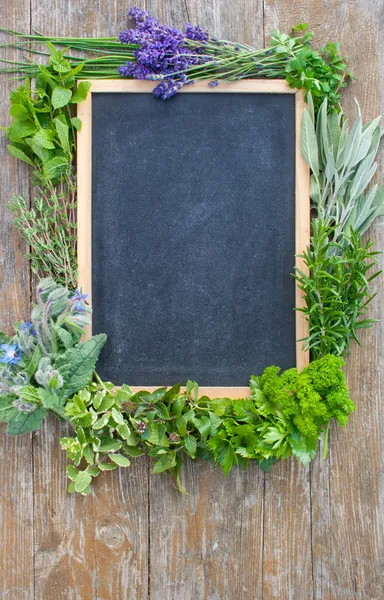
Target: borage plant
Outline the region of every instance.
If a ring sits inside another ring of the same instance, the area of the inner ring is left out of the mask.
[[[65,418],[64,408],[68,399],[88,384],[92,377],[97,359],[106,339],[105,334],[98,335],[84,342],[79,341],[89,320],[90,309],[85,303],[86,296],[78,290],[72,293],[49,278],[39,281],[36,292],[37,302],[32,311],[31,320],[16,325],[14,334],[11,338],[1,332],[0,359],[0,421],[8,423],[7,434],[12,435],[38,430],[48,411],[52,411],[60,418]]]

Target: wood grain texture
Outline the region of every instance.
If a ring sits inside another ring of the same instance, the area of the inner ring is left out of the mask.
[[[345,368],[357,410],[344,430],[332,427],[328,460],[322,461],[319,455],[307,470],[290,460],[274,467],[270,475],[265,476],[253,465],[246,473],[235,470],[226,479],[208,464],[187,461],[181,476],[190,496],[180,496],[172,479],[166,475],[148,477],[149,462],[139,459],[128,472],[112,472],[98,481],[94,493],[87,499],[66,496],[65,456],[58,447],[58,439],[66,430],[51,418],[34,438],[34,461],[31,436],[6,440],[3,426],[0,447],[0,551],[1,565],[0,600],[80,599],[231,600],[381,600],[384,596],[383,424],[384,326],[380,324],[362,334],[363,349],[354,348]],[[350,116],[354,110],[353,97],[358,98],[365,120],[383,112],[384,85],[383,6],[382,0],[239,0],[148,0],[139,4],[170,24],[180,26],[187,21],[197,23],[223,37],[261,46],[275,26],[286,32],[295,23],[311,22],[318,45],[338,38],[357,78],[343,97]],[[113,35],[126,25],[127,4],[113,0],[74,1],[68,0],[8,0],[0,5],[1,25],[28,30],[30,13],[33,27],[45,33]],[[29,274],[21,241],[4,206],[14,191],[28,194],[28,171],[6,155],[6,138],[0,135],[1,178],[0,183],[1,296],[0,327],[10,328],[13,321],[29,313]],[[369,311],[374,317],[384,317],[384,277],[375,280],[376,296]],[[15,83],[1,81],[1,125],[7,122],[9,91]],[[384,249],[384,219],[380,220],[370,233]]]
[[[33,517],[32,455],[33,451],[32,437],[29,433],[21,438],[6,437],[6,426],[2,424],[0,428],[0,599],[5,600],[28,600],[34,596]],[[11,334],[14,321],[30,318],[30,281],[28,263],[23,257],[27,249],[13,226],[12,217],[6,206],[15,192],[23,195],[29,203],[29,183],[27,167],[17,162],[8,155],[6,135],[0,135],[0,162],[1,166],[0,199],[0,328]],[[29,32],[29,0],[10,0],[0,3],[0,22],[3,27],[12,28],[18,27]],[[9,94],[15,83],[2,78],[0,89],[0,124],[7,127],[10,123],[9,110]],[[5,54],[8,59],[18,58],[18,54],[8,49]],[[0,33],[0,42],[5,41],[5,36]]]

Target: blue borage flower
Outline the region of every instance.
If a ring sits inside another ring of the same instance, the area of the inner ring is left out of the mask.
[[[208,84],[208,86],[213,87],[215,87],[219,85],[219,81],[217,80],[212,80],[214,81],[210,81]]]
[[[208,33],[204,31],[198,26],[194,26],[190,24],[185,24],[185,33],[175,28],[162,24],[145,10],[134,7],[129,10],[128,14],[135,22],[135,28],[122,31],[119,35],[119,40],[124,44],[137,44],[141,47],[134,52],[135,61],[129,61],[119,68],[120,75],[143,80],[162,80],[153,90],[154,95],[165,100],[175,95],[183,86],[191,82],[183,71],[187,70],[189,66],[203,63],[212,60],[212,56],[206,56],[204,46],[208,40]],[[188,47],[186,40],[201,41],[202,47]]]
[[[22,356],[22,352],[17,344],[0,344],[0,349],[3,353],[0,359],[0,363],[17,364],[21,360]]]
[[[71,298],[72,305],[73,309],[78,311],[80,312],[84,311],[86,306],[85,302],[88,296],[88,294],[83,294],[82,291],[77,289],[78,290],[75,290],[74,294]]]
[[[24,401],[24,400],[20,398],[13,401],[13,407],[20,411],[21,412],[25,412],[27,413],[35,411],[38,407],[37,405],[29,402]]]
[[[29,321],[28,321],[20,324],[19,329],[23,332],[29,332],[32,336],[36,337],[36,331],[35,331],[33,323]]]

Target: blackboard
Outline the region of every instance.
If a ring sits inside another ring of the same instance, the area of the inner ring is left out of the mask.
[[[117,384],[127,383],[137,386],[161,386],[193,379],[203,386],[245,387],[251,374],[259,374],[269,364],[277,364],[284,369],[296,366],[296,291],[294,279],[296,219],[296,106],[294,94],[225,92],[218,94],[199,92],[179,95],[167,102],[157,100],[149,93],[112,92],[92,93],[91,203],[91,288],[93,311],[92,333],[106,332],[109,337],[98,366],[100,376]]]

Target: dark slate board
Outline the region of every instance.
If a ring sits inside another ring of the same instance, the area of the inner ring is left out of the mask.
[[[154,99],[151,94],[125,93],[100,93],[93,95],[92,202],[92,225],[93,333],[106,332],[109,337],[98,367],[101,376],[117,384],[146,385],[168,385],[191,378],[203,385],[220,386],[247,386],[250,374],[260,374],[266,365],[277,364],[284,369],[295,366],[295,285],[291,274],[294,268],[295,212],[295,118],[294,95],[223,93],[181,94],[167,102]]]

